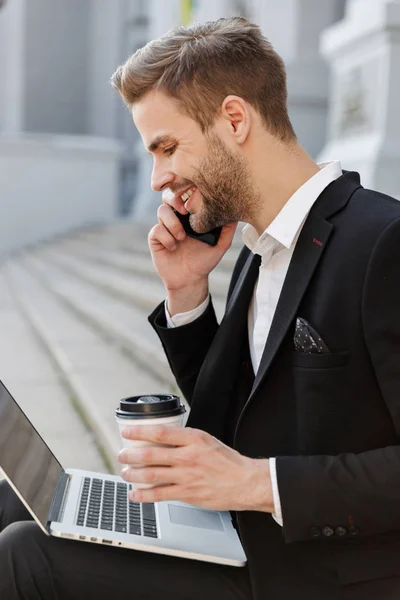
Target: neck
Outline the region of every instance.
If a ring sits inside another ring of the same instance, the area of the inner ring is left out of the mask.
[[[259,148],[252,154],[260,159],[252,162],[252,174],[255,187],[258,192],[259,199],[255,213],[249,217],[248,222],[254,226],[260,236],[275,218],[289,199],[303,184],[319,171],[319,167],[307,152],[297,142],[289,146],[273,138],[268,138],[267,147]],[[269,161],[264,158],[272,155],[273,160]]]

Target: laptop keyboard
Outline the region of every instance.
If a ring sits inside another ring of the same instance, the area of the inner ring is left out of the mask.
[[[76,524],[92,528],[157,538],[158,534],[154,504],[133,502],[128,499],[128,491],[132,489],[132,486],[122,482],[85,477],[83,483],[79,504],[78,514]]]

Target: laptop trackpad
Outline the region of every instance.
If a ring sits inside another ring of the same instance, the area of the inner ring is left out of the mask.
[[[224,531],[224,527],[219,512],[210,512],[203,510],[194,508],[178,506],[179,505],[168,504],[169,514],[171,523],[181,525],[217,531]]]

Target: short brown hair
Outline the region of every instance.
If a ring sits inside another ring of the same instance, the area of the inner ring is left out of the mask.
[[[258,26],[241,17],[221,19],[191,26],[174,28],[163,36],[148,43],[129,58],[112,76],[111,84],[119,91],[128,107],[140,100],[151,90],[157,89],[176,99],[186,114],[199,123],[204,134],[212,126],[225,97],[231,94],[238,95],[251,104],[259,113],[267,130],[283,141],[294,141],[296,137],[288,115],[287,104],[286,71],[282,60],[262,33]]]

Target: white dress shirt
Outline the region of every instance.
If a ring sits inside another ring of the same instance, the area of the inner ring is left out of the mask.
[[[254,253],[261,255],[261,264],[259,268],[259,275],[248,311],[248,329],[250,353],[253,369],[257,373],[275,312],[296,243],[308,214],[318,197],[328,185],[342,175],[341,165],[339,161],[319,164],[320,170],[294,193],[260,237],[252,225],[248,224],[242,230],[243,243]],[[170,317],[166,304],[166,316],[168,328],[184,325],[198,318],[206,309],[210,300],[209,296],[204,302],[193,310]],[[275,458],[270,457],[270,471],[275,511],[273,517],[282,526],[283,520],[277,480]]]

